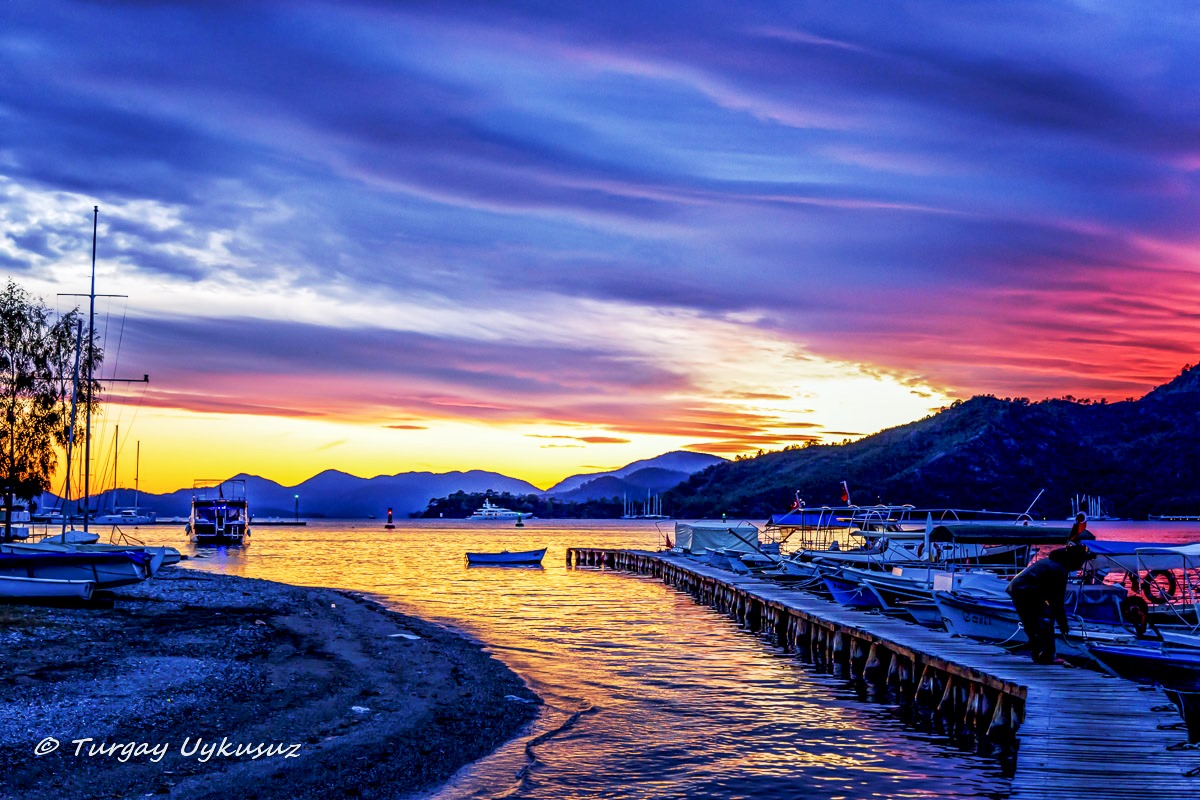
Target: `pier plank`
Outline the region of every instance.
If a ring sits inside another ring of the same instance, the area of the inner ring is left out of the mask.
[[[742,602],[748,600],[888,650],[912,661],[1019,699],[1024,703],[1024,718],[1017,732],[1018,745],[1016,771],[1011,783],[1011,798],[1076,798],[1085,793],[1111,798],[1144,798],[1155,793],[1194,793],[1200,789],[1200,780],[1183,774],[1200,766],[1200,752],[1170,748],[1186,743],[1186,730],[1168,726],[1181,720],[1176,712],[1151,710],[1171,705],[1163,692],[1086,669],[1036,665],[1026,656],[1013,654],[996,645],[960,638],[882,614],[847,608],[809,593],[752,576],[737,575],[679,556],[661,553],[570,548],[568,564],[581,553],[600,555],[607,568],[627,564],[635,574],[662,573],[666,567],[717,588]]]

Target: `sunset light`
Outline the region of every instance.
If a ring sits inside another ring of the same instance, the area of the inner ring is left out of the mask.
[[[1200,768],[1200,10],[1194,0],[873,0],[866,2],[347,0],[2,0],[0,10],[0,631],[0,800],[243,799],[479,800],[1194,797]]]
[[[664,35],[649,19],[613,31],[600,14],[440,11],[316,5],[240,19],[251,40],[225,37],[230,10],[47,9],[39,14],[9,10],[4,43],[19,69],[42,77],[36,92],[6,87],[10,122],[0,164],[0,255],[23,285],[65,311],[88,286],[92,205],[100,206],[96,289],[105,300],[110,374],[151,374],[149,386],[110,386],[109,402],[141,410],[121,439],[145,444],[144,485],[163,491],[188,484],[191,473],[254,473],[290,484],[332,467],[355,475],[488,468],[544,486],[573,473],[684,448],[728,457],[812,442],[840,442],[919,418],[970,395],[1123,399],[1140,396],[1194,359],[1190,309],[1200,302],[1193,208],[1194,142],[1185,111],[1170,103],[1186,56],[1133,27],[1092,27],[1077,48],[1041,37],[1034,6],[981,30],[961,27],[950,9],[933,25],[912,9],[908,25],[858,25],[837,14],[790,21],[772,13],[720,13]],[[99,19],[118,19],[131,44],[115,52],[76,47]],[[1128,54],[1097,63],[1094,51]],[[150,452],[188,454],[151,462]]]

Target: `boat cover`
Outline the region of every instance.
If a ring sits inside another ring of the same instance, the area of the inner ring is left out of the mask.
[[[18,553],[0,552],[0,570],[9,567],[20,567],[44,565],[63,565],[132,562],[139,565],[149,564],[152,559],[151,554],[141,550],[131,550],[127,551],[91,552],[24,552]]]
[[[1081,617],[1090,622],[1101,622],[1116,625],[1124,623],[1119,604],[1127,597],[1127,592],[1123,587],[1110,585],[1091,585],[1069,584],[1065,595],[1065,606],[1068,614]]]
[[[746,552],[758,552],[754,545],[758,543],[759,530],[747,522],[731,523],[713,520],[703,520],[694,522],[677,522],[675,526],[675,545],[687,552],[698,553],[705,550],[724,549]]]
[[[1177,545],[1130,541],[1107,541],[1095,540],[1086,542],[1087,547],[1100,558],[1104,558],[1130,572],[1146,570],[1200,567],[1200,543]]]
[[[929,537],[931,542],[940,543],[971,544],[998,544],[1066,545],[1071,528],[1006,524],[1008,525],[964,523],[958,524],[937,525],[933,528]]]

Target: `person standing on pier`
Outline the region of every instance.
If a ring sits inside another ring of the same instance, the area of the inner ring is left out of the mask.
[[[1011,581],[1006,590],[1011,597],[1030,644],[1034,662],[1044,664],[1054,663],[1056,654],[1054,628],[1055,621],[1061,633],[1066,636],[1070,630],[1065,608],[1065,595],[1068,576],[1082,567],[1086,561],[1095,556],[1085,546],[1070,542],[1066,547],[1052,551],[1047,557],[1027,567]]]

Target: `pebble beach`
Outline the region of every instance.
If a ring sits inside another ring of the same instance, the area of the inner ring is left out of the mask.
[[[397,798],[428,790],[517,734],[537,715],[539,700],[513,672],[468,639],[448,629],[385,609],[364,595],[168,567],[152,581],[117,590],[90,607],[0,606],[0,757],[8,768],[0,787],[2,798],[225,797],[271,798],[346,797]]]

